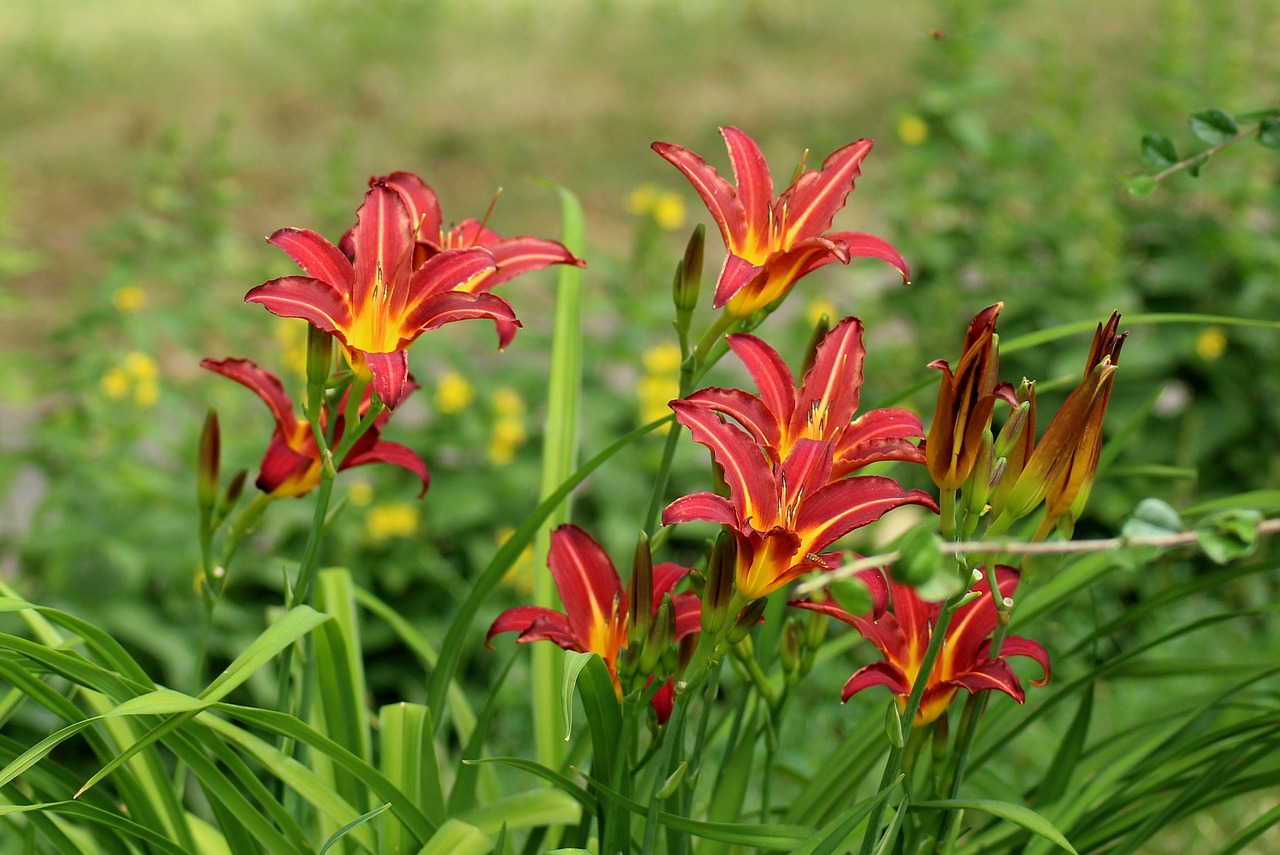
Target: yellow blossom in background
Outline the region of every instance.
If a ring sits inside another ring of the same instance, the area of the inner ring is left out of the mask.
[[[470,405],[474,398],[474,390],[469,381],[460,374],[452,371],[447,371],[438,378],[435,394],[435,404],[439,411],[448,414],[455,414],[460,412]]]
[[[374,506],[368,512],[365,519],[365,531],[368,539],[376,544],[394,538],[410,536],[416,532],[420,519],[420,511],[416,505],[402,502]]]
[[[839,319],[837,307],[831,301],[824,298],[818,298],[811,301],[806,308],[806,320],[811,327],[816,327],[824,316],[828,317],[834,325]]]
[[[142,408],[148,408],[155,404],[159,397],[158,367],[154,360],[146,354],[138,351],[128,353],[118,365],[108,369],[100,379],[100,388],[104,395],[113,400],[121,400],[132,394],[135,403]]]
[[[1212,361],[1221,357],[1225,351],[1228,343],[1227,337],[1222,327],[1212,326],[1205,329],[1198,337],[1196,341],[1196,351],[1200,358],[1206,361]]]
[[[901,142],[909,146],[919,145],[927,139],[929,130],[927,122],[919,116],[914,114],[909,114],[900,119],[897,126],[897,134]]]
[[[534,566],[532,545],[525,548],[513,563],[503,578],[503,582],[526,594],[532,594]],[[504,545],[514,533],[515,529],[507,527],[499,529],[496,536],[498,546]]]
[[[493,465],[500,466],[510,464],[514,459],[515,453],[526,438],[526,432],[522,423],[518,418],[510,417],[502,417],[495,422],[492,428],[488,450],[488,459]]]
[[[504,386],[495,389],[491,395],[490,402],[493,411],[500,416],[514,417],[523,415],[527,409],[526,405],[521,395],[512,387]]]
[[[669,231],[679,229],[684,225],[686,217],[686,208],[682,197],[672,191],[667,191],[660,194],[652,211],[652,216],[660,228]]]
[[[107,370],[103,375],[100,381],[100,388],[104,395],[113,400],[118,400],[126,397],[129,393],[132,383],[128,373],[119,367],[114,367]]]
[[[285,368],[300,377],[305,378],[306,374],[309,324],[292,319],[279,319],[274,328],[274,336],[281,353],[281,361]]]
[[[681,351],[677,345],[669,343],[650,348],[642,354],[642,364],[646,373],[640,378],[637,389],[641,422],[648,422],[670,415],[669,401],[679,396],[679,373],[681,362]]]
[[[637,215],[647,215],[653,210],[657,196],[657,191],[651,184],[642,184],[633,189],[628,197],[627,208],[630,213]]]
[[[683,226],[686,219],[686,209],[683,197],[672,191],[659,191],[651,184],[642,184],[632,190],[628,198],[627,207],[629,212],[636,215],[651,217],[658,226],[665,230],[675,230]]]
[[[353,505],[359,507],[366,507],[372,502],[374,494],[372,486],[366,482],[362,481],[356,481],[349,484],[347,491],[347,499]]]
[[[650,374],[667,374],[678,375],[682,359],[680,347],[672,342],[651,347],[642,354],[642,363],[646,372]]]
[[[112,294],[112,302],[119,311],[127,313],[135,312],[141,309],[146,303],[146,295],[142,288],[135,285],[118,287]]]

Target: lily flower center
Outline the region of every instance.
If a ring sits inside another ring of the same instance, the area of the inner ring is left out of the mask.
[[[376,353],[389,353],[398,349],[401,339],[400,318],[392,318],[391,299],[395,285],[385,280],[381,263],[377,267],[375,282],[370,291],[370,298],[362,305],[357,308],[348,335],[348,345],[363,352]]]

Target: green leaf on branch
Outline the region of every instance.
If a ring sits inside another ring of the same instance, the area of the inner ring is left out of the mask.
[[[1260,123],[1257,137],[1258,143],[1269,149],[1280,151],[1280,118],[1273,117],[1264,118]]]
[[[1262,514],[1255,510],[1232,510],[1213,515],[1197,526],[1196,531],[1199,545],[1204,554],[1216,563],[1221,565],[1248,556],[1256,549],[1258,537],[1258,527],[1262,520]]]
[[[1132,198],[1137,199],[1145,198],[1155,190],[1158,184],[1154,177],[1147,175],[1138,175],[1129,177],[1124,180],[1124,185]]]
[[[1161,169],[1171,166],[1178,162],[1179,158],[1175,145],[1170,138],[1163,134],[1155,133],[1148,133],[1143,136],[1141,143],[1141,155],[1144,161],[1154,168]]]
[[[1132,514],[1122,527],[1121,536],[1127,539],[1142,539],[1161,538],[1179,534],[1183,531],[1181,518],[1177,510],[1161,499],[1150,497],[1141,501]]]
[[[572,705],[575,686],[582,670],[592,658],[599,655],[594,653],[566,650],[561,687],[561,702],[562,718],[565,728],[565,742],[571,738],[573,714]]]
[[[1200,139],[1210,145],[1218,145],[1227,141],[1239,134],[1239,128],[1234,118],[1224,111],[1215,108],[1196,113],[1190,116],[1190,124],[1192,132]]]

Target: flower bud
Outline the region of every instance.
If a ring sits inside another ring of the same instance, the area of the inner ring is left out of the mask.
[[[650,675],[656,672],[664,654],[671,648],[675,633],[674,607],[670,596],[665,594],[662,601],[643,642],[642,652],[639,661],[639,673]]]
[[[727,639],[730,644],[737,644],[745,639],[760,622],[767,604],[767,597],[762,597],[747,605],[738,615]]]
[[[735,535],[727,529],[721,532],[712,549],[708,562],[704,589],[702,597],[701,628],[713,638],[717,637],[729,618],[728,611],[733,592],[737,549]]]
[[[989,429],[996,398],[998,363],[998,340],[994,326],[1004,304],[998,303],[980,312],[972,321],[967,333],[961,358],[954,373],[946,361],[937,359],[928,366],[943,370],[936,411],[926,441],[926,460],[931,477],[941,490],[956,490],[967,481],[979,454],[983,433]]]
[[[705,240],[705,225],[699,224],[690,236],[683,258],[678,265],[673,291],[673,300],[678,313],[687,315],[695,309],[698,301],[702,274]]]
[[[216,411],[211,408],[206,417],[199,439],[197,483],[197,496],[202,526],[207,529],[217,507],[220,476],[220,429]]]
[[[653,569],[652,556],[648,538],[646,532],[641,532],[636,547],[629,586],[629,646],[638,650],[648,636],[653,620],[652,610],[653,596]]]
[[[788,618],[783,627],[779,650],[779,660],[784,673],[790,674],[796,672],[801,666],[801,657],[806,648],[807,638],[807,628],[801,620],[793,616]]]

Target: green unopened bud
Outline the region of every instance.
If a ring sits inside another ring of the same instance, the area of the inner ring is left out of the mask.
[[[1015,408],[1011,412],[995,441],[994,448],[994,453],[997,458],[1007,458],[1014,449],[1021,438],[1027,425],[1031,405],[1029,400],[1023,399],[1019,405]],[[1029,382],[1024,380],[1024,386],[1029,388]]]
[[[642,531],[639,536],[634,555],[629,590],[629,646],[639,648],[649,634],[652,618],[653,588],[653,567],[651,550],[647,534]]]
[[[827,633],[828,623],[826,616],[818,612],[810,611],[807,616],[808,621],[805,642],[809,651],[817,651],[822,645]]]
[[[310,325],[308,331],[306,373],[307,379],[307,417],[313,419],[319,418],[324,394],[328,385],[332,369],[333,335]]]
[[[711,638],[716,638],[729,619],[728,611],[733,592],[736,567],[736,539],[732,532],[723,530],[714,544],[708,562],[702,600],[701,627]]]
[[[767,597],[762,597],[747,605],[738,615],[732,628],[729,632],[727,639],[730,644],[736,644],[746,638],[755,627],[759,624],[767,603]]]
[[[643,642],[643,647],[639,662],[639,672],[646,675],[655,673],[665,653],[671,648],[675,633],[675,623],[674,608],[670,595],[664,595],[662,602],[653,618],[651,625]]]
[[[690,237],[683,257],[677,268],[677,276],[674,284],[673,299],[678,313],[687,314],[692,312],[696,307],[699,297],[703,265],[705,238],[705,224],[699,224],[694,230]]]
[[[896,748],[902,748],[905,743],[902,718],[901,714],[896,703],[889,705],[886,713],[885,726],[886,734],[892,746]]]
[[[784,673],[795,673],[801,666],[801,658],[807,643],[807,629],[803,622],[795,617],[790,617],[784,625],[779,650],[779,660]]]
[[[984,510],[993,491],[996,458],[992,433],[989,427],[983,434],[973,468],[963,488],[963,493],[966,512],[968,516],[965,535],[969,536]]]
[[[813,366],[816,360],[818,348],[831,330],[831,319],[824,313],[816,324],[806,348],[800,376],[805,376]]]
[[[217,507],[220,477],[220,430],[216,410],[210,409],[206,417],[199,440],[197,483],[197,494],[201,523],[207,530]]]

